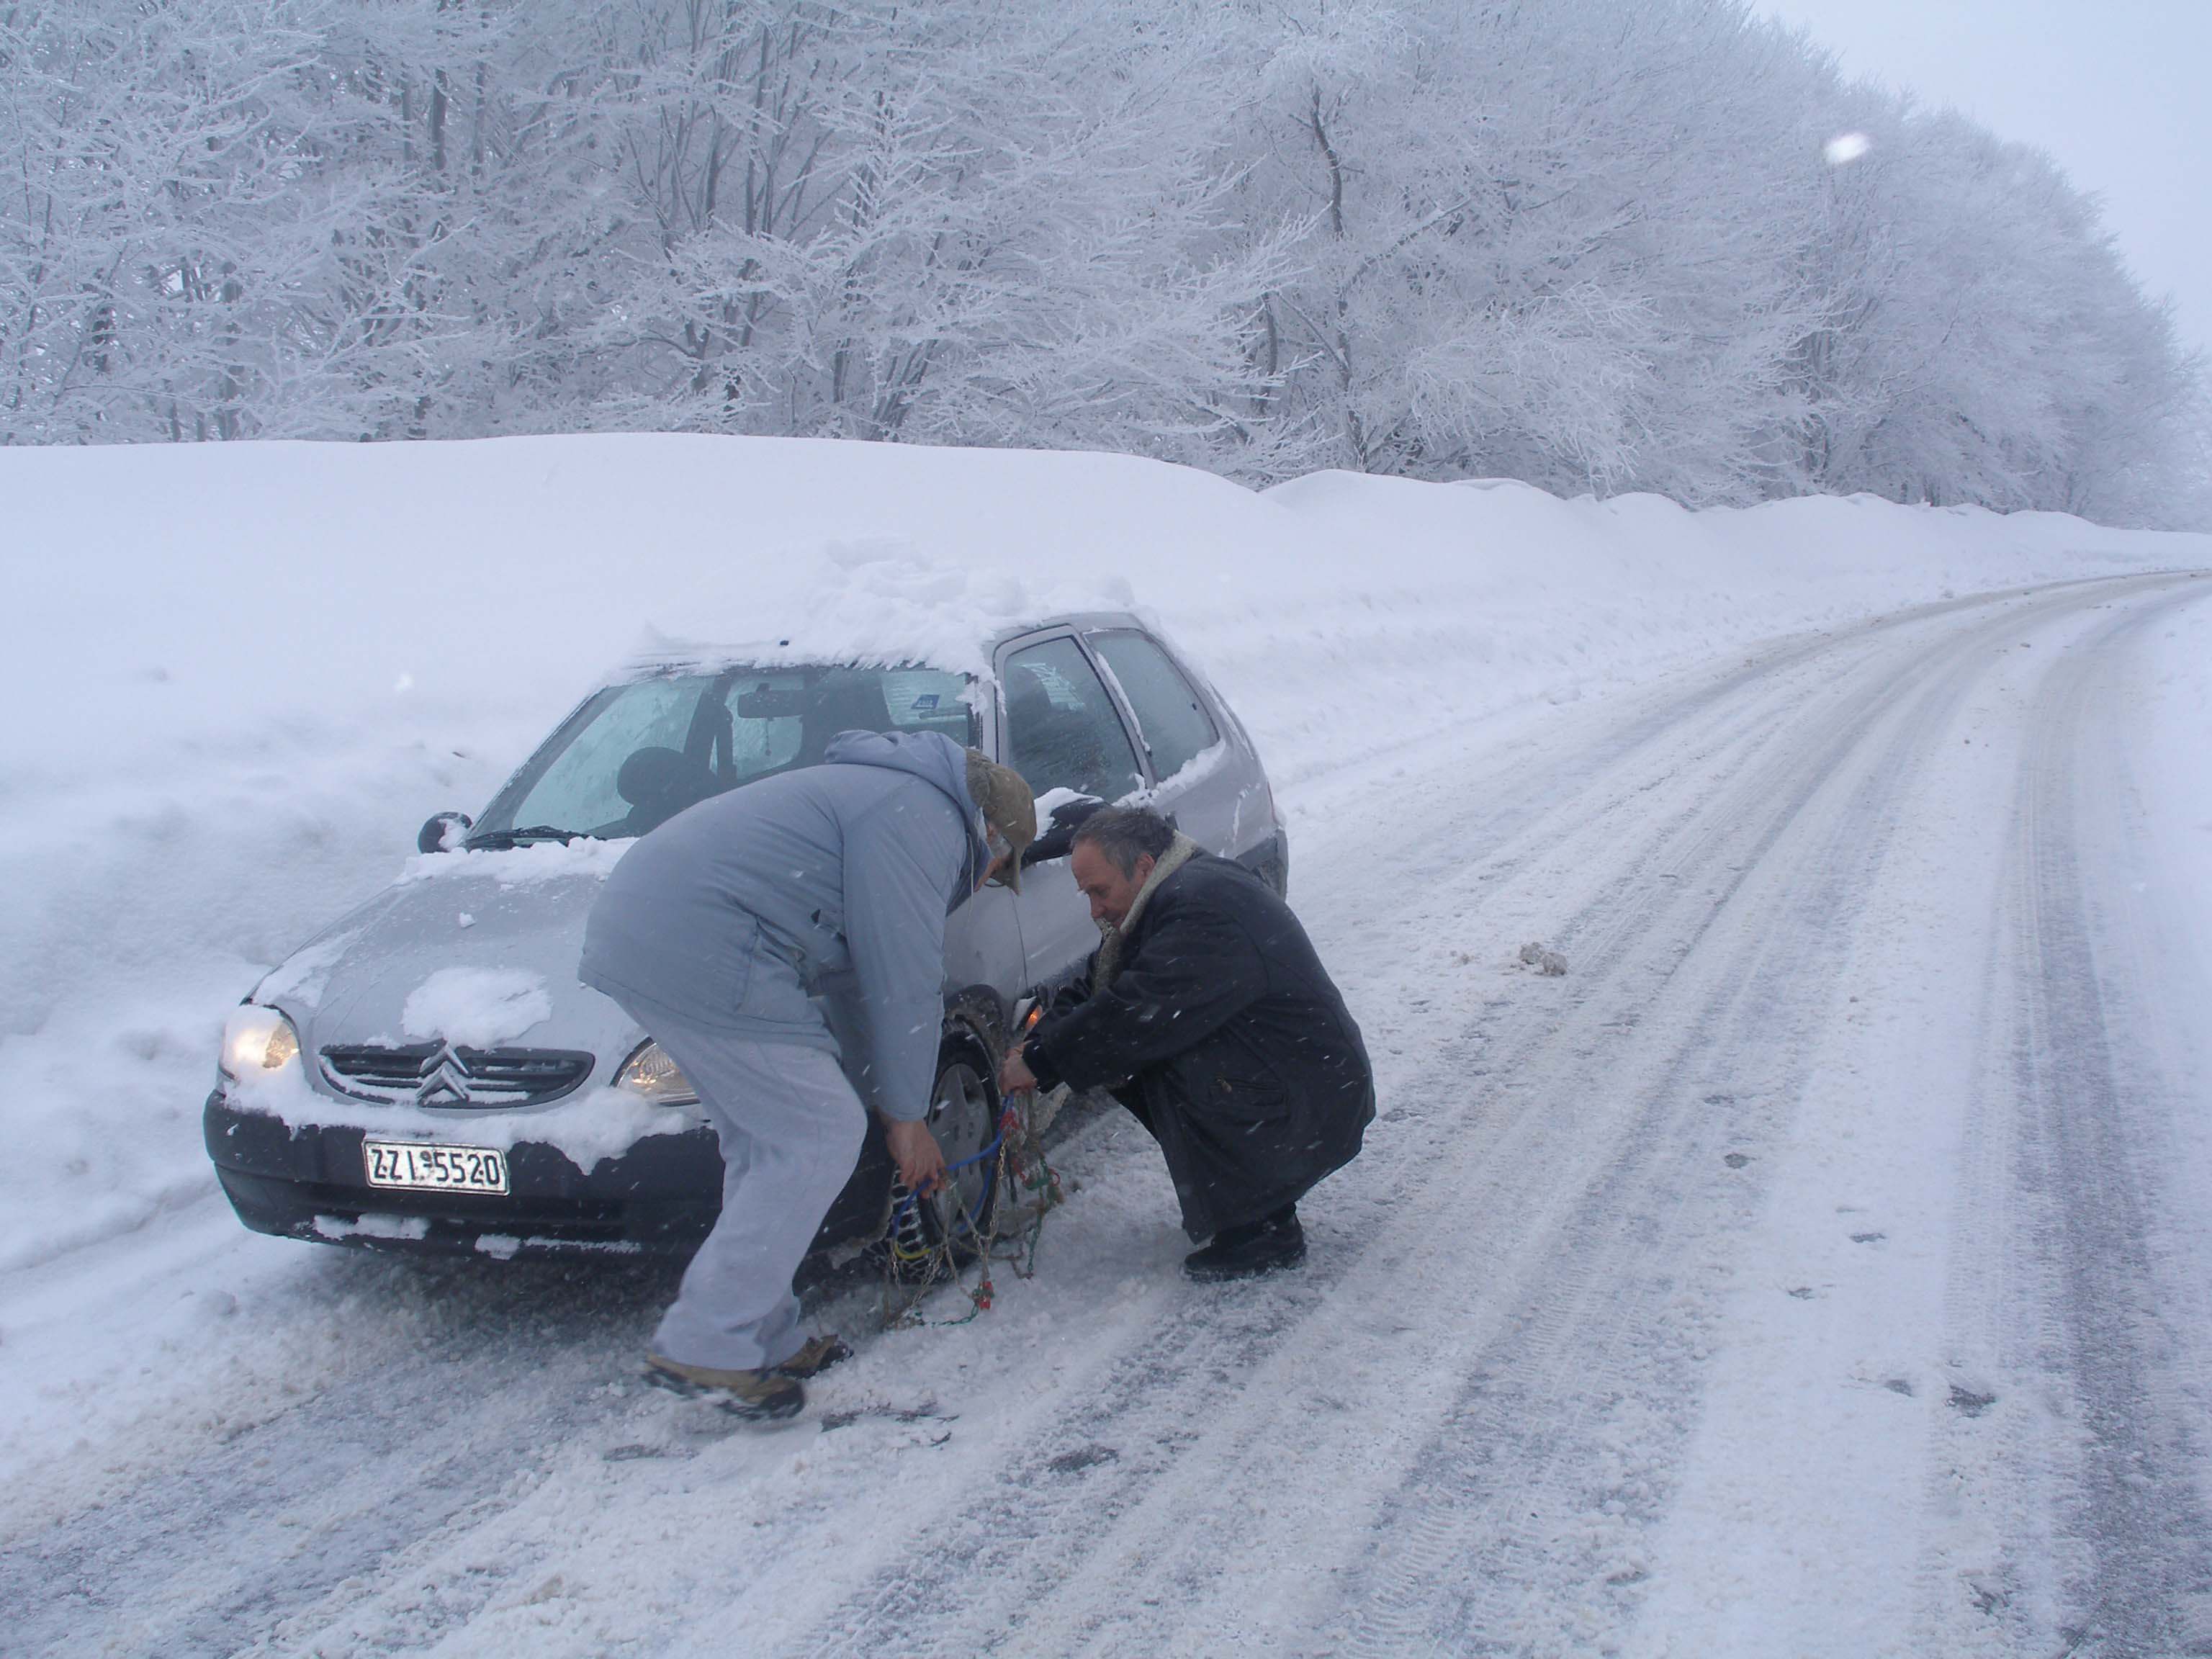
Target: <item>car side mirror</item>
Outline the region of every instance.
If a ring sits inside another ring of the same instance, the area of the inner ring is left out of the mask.
[[[1069,855],[1075,831],[1094,813],[1108,804],[1095,797],[1084,796],[1061,802],[1054,808],[1048,825],[1024,852],[1020,861],[1023,868]]]
[[[434,814],[425,822],[418,832],[417,848],[420,853],[431,854],[459,848],[463,836],[472,828],[473,821],[468,815],[455,811],[442,811]]]

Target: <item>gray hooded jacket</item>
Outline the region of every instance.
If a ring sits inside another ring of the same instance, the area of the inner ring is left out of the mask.
[[[978,810],[967,788],[965,750],[938,732],[851,732],[834,738],[822,764],[770,776],[691,806],[639,840],[616,866],[588,919],[579,974],[583,982],[616,999],[651,1030],[654,1013],[759,1042],[839,1048],[811,993],[820,992],[842,1005],[846,1072],[885,1116],[912,1121],[927,1115],[943,1020],[945,920],[975,889],[989,860]]]

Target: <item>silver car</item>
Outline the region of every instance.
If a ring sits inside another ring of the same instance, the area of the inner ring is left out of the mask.
[[[630,840],[707,796],[818,759],[838,731],[934,729],[1014,766],[1036,792],[1044,823],[1018,896],[990,887],[962,905],[947,925],[943,1046],[930,1122],[950,1161],[984,1146],[997,1120],[996,1062],[1022,999],[1053,989],[1079,971],[1098,937],[1066,866],[1066,825],[1085,799],[1149,803],[1209,849],[1239,860],[1283,890],[1288,842],[1251,740],[1216,692],[1132,615],[1089,612],[1057,617],[988,641],[989,679],[919,664],[789,663],[781,653],[688,651],[635,662],[564,719],[473,820],[455,812],[433,817],[399,878],[270,972],[232,1017],[204,1121],[209,1156],[240,1220],[259,1231],[373,1248],[526,1255],[687,1251],[713,1224],[722,1185],[718,1146],[681,1076],[622,1009],[574,977],[584,921],[605,874]],[[817,1248],[865,1238],[883,1224],[892,1170],[873,1124],[854,1176],[825,1221]]]

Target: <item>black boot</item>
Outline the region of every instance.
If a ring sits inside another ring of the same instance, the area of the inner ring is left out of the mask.
[[[1305,1259],[1305,1242],[1293,1203],[1257,1222],[1221,1230],[1206,1246],[1185,1257],[1184,1272],[1195,1281],[1209,1283],[1241,1279],[1294,1267]]]

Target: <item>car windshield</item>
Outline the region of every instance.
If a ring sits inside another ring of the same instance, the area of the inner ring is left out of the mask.
[[[606,688],[592,696],[550,737],[493,800],[466,840],[474,848],[574,836],[613,838],[642,835],[690,805],[752,780],[821,761],[831,738],[846,730],[939,732],[967,746],[975,744],[975,714],[966,699],[969,681],[959,675],[920,667],[740,666],[711,672],[671,672]]]

